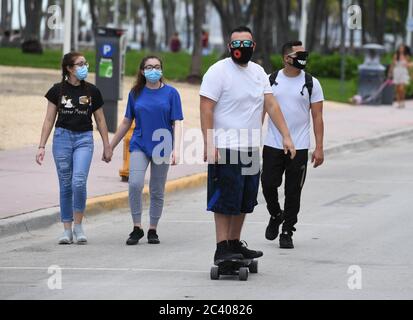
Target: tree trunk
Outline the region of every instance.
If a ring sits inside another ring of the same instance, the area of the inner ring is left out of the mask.
[[[291,30],[289,20],[291,10],[290,5],[290,1],[275,1],[274,6],[275,6],[274,13],[274,21],[276,29],[276,47],[279,48],[285,43],[290,40]]]
[[[201,41],[202,37],[202,26],[205,16],[206,0],[194,0],[193,3],[193,30],[194,44],[193,49],[191,66],[190,73],[187,80],[191,83],[200,83],[202,78],[201,72],[202,62],[202,45]]]
[[[9,12],[8,5],[8,1],[6,0],[2,0],[1,5],[1,30],[2,34],[1,43],[2,46],[8,46],[10,41],[11,30],[9,30],[9,19],[8,10]]]
[[[341,81],[340,92],[343,96],[345,92],[345,62],[345,33],[346,27],[344,23],[344,15],[343,0],[339,0],[339,10],[340,18],[339,16],[340,26],[340,32],[341,30],[340,37],[340,52],[341,58],[340,79]]]
[[[19,24],[20,34],[22,37],[23,31],[22,17],[21,8],[21,1],[23,0],[19,0],[18,3],[18,18]]]
[[[186,20],[185,18],[186,24],[186,47],[189,51],[191,44],[191,20],[189,6],[189,0],[185,0],[185,14]]]
[[[363,20],[366,19],[367,34],[368,36],[367,41],[376,43],[378,41],[377,36],[377,7],[376,0],[363,0],[364,3],[365,1],[365,10],[367,10],[362,12],[366,12],[370,13],[363,16]]]
[[[165,34],[165,46],[168,47],[169,43],[170,40],[172,36],[176,31],[175,15],[176,5],[174,1],[175,0],[162,0],[162,8],[164,20]]]
[[[366,32],[367,26],[367,19],[366,15],[363,15],[362,20],[362,31],[361,29],[362,35],[362,45],[366,44],[367,42],[367,30]],[[365,0],[359,0],[359,5],[363,13],[366,12]]]
[[[43,36],[43,40],[46,41],[48,41],[50,39],[51,31],[48,25],[48,15],[47,8],[49,8],[50,4],[50,0],[47,0],[46,8],[46,12],[44,14],[44,23],[45,31]]]
[[[254,27],[254,31],[253,31],[256,43],[257,43],[256,48],[254,55],[254,60],[263,67],[268,74],[273,70],[270,58],[272,51],[272,34],[271,30],[272,22],[271,17],[272,19],[271,8],[272,0],[260,0],[256,2],[256,8],[254,17],[253,22]]]
[[[380,12],[379,22],[377,28],[377,39],[379,44],[384,44],[384,37],[386,22],[386,14],[388,1],[386,0],[382,0]]]
[[[10,1],[10,5],[9,20],[9,28],[12,32],[13,30],[12,23],[12,19],[14,11],[14,1]]]
[[[324,10],[326,10],[326,0],[312,0],[310,4],[309,21],[309,26],[307,30],[306,38],[307,48],[308,51],[314,51],[321,52],[321,39],[322,19]]]
[[[95,36],[96,32],[98,25],[97,12],[96,1],[94,0],[89,0],[89,8],[92,20],[92,31]]]
[[[28,53],[43,53],[41,42],[40,44],[40,26],[42,14],[42,2],[37,0],[25,0],[25,8],[26,24],[24,30],[24,41],[22,47],[23,52]]]
[[[211,2],[220,17],[221,25],[221,30],[224,43],[228,43],[230,35],[231,30],[241,25],[246,25],[249,23],[253,7],[256,0],[251,0],[248,8],[244,14],[241,6],[240,0],[211,0]]]
[[[146,42],[148,47],[150,51],[156,51],[156,35],[154,31],[154,20],[153,22],[154,15],[152,9],[152,1],[148,0],[142,0],[144,8],[146,15],[147,36]]]
[[[323,53],[326,54],[329,52],[329,11],[328,6],[326,6],[324,14],[324,38]]]

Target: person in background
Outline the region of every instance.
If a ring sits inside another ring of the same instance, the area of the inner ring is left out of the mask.
[[[202,33],[201,42],[202,40],[202,54],[205,56],[209,54],[210,53],[209,46],[209,33],[207,31],[203,30]]]
[[[177,53],[178,52],[181,50],[181,41],[177,32],[175,32],[171,38],[170,43],[170,48],[171,52]]]
[[[406,86],[410,83],[410,79],[409,68],[413,66],[413,64],[410,62],[411,52],[409,47],[403,44],[401,44],[398,48],[396,53],[394,54],[393,59],[389,72],[390,77],[392,77],[396,90],[397,108],[404,108],[405,106]]]

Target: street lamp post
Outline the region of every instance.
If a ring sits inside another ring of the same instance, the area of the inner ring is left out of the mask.
[[[79,45],[78,41],[79,35],[79,5],[78,0],[73,0],[73,10],[74,15],[73,20],[74,20],[73,31],[73,38],[74,50],[77,51],[78,51]]]
[[[64,37],[63,50],[63,54],[68,54],[71,50],[71,38],[72,18],[72,0],[65,0],[65,4],[64,23]]]
[[[413,21],[413,11],[412,13],[413,5],[413,0],[409,0],[408,12],[407,17],[407,27],[406,40],[406,44],[409,46],[411,46],[412,35]]]
[[[308,4],[308,0],[302,0],[301,22],[301,24],[299,34],[299,40],[302,41],[304,48],[306,45],[306,36],[307,32],[308,14],[308,10],[307,12]]]
[[[119,0],[115,0],[114,3],[114,24],[115,28],[118,28],[119,26]]]

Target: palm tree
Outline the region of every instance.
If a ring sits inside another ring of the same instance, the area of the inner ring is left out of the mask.
[[[193,21],[194,19],[193,28],[194,45],[193,48],[192,59],[190,73],[187,80],[192,83],[199,83],[201,80],[202,55],[202,45],[201,41],[202,33],[202,25],[204,21],[205,17],[206,0],[193,0]]]
[[[40,40],[40,26],[42,15],[42,1],[34,0],[25,0],[24,3],[26,20],[26,24],[24,29],[23,38],[22,48],[23,52],[30,53],[42,53],[43,51],[42,46]]]
[[[156,49],[156,35],[154,31],[154,14],[152,9],[153,7],[153,0],[142,0],[144,8],[146,15],[147,36],[147,45],[150,51],[155,51]]]
[[[175,0],[162,0],[162,10],[164,19],[165,35],[165,46],[167,47],[172,36],[176,31],[175,14],[176,5]]]

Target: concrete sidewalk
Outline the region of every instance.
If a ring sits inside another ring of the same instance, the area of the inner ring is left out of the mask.
[[[0,183],[2,190],[0,197],[0,219],[6,218],[31,212],[41,209],[58,206],[59,190],[56,172],[50,148],[48,147],[43,167],[38,166],[34,160],[36,147],[27,147],[21,149],[4,151],[0,151]],[[413,102],[408,101],[406,109],[400,110],[390,107],[370,107],[366,106],[354,107],[330,102],[326,102],[325,111],[325,147],[326,151],[342,150],[342,146],[349,148],[371,138],[380,137],[384,140],[387,135],[399,135],[406,131],[413,130]],[[114,155],[113,160],[109,165],[101,161],[102,147],[100,140],[96,140],[94,157],[88,182],[88,199],[104,195],[127,191],[128,185],[120,180],[119,171],[122,165],[122,153],[123,145],[120,144]],[[197,174],[206,172],[206,165],[188,165],[184,164],[171,168],[168,179],[170,181]],[[379,139],[376,143],[387,143]]]

